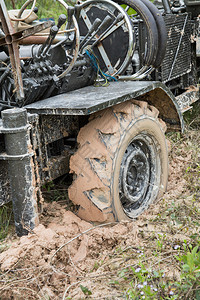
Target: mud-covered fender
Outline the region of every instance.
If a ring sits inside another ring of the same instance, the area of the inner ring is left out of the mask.
[[[160,111],[159,117],[165,121],[169,129],[175,130],[175,129],[183,131],[184,125],[182,114],[175,97],[167,87],[163,83],[156,81],[119,81],[117,82],[112,82],[106,87],[101,86],[99,87],[89,86],[60,95],[57,95],[25,106],[29,113],[33,113],[49,115],[80,115],[78,116],[88,115],[126,101],[133,99],[137,99],[145,101],[154,106]]]
[[[148,87],[149,91],[138,97],[137,98],[137,99],[144,100],[158,109],[160,113],[159,116],[167,125],[167,127],[168,131],[173,130],[180,130],[182,133],[184,130],[184,122],[182,113],[180,108],[175,97],[172,93],[166,86],[166,85],[160,82],[151,82],[152,84],[153,85]]]

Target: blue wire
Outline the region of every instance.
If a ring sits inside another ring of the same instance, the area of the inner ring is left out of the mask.
[[[116,81],[118,80],[114,77],[105,73],[100,69],[98,64],[97,62],[97,58],[94,56],[96,55],[94,55],[87,50],[85,52],[88,56],[89,57],[94,68],[100,75],[104,80],[105,78],[109,81]]]

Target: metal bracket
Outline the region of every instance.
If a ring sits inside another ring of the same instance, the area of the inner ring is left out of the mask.
[[[26,131],[32,128],[31,127],[30,125],[29,125],[27,125],[22,127],[16,128],[8,128],[0,127],[0,133],[17,133]]]
[[[12,34],[12,41],[14,42],[18,42],[25,38],[35,34],[36,33],[51,27],[53,22],[51,21],[46,21],[46,22],[39,24],[36,25],[24,30],[20,31],[18,31]],[[8,41],[8,38],[4,37],[0,39],[0,46],[5,45],[7,45]]]

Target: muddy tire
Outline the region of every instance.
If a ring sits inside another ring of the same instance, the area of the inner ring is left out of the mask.
[[[115,220],[118,221],[128,219],[133,219],[140,215],[153,201],[161,197],[167,186],[168,172],[168,155],[167,146],[164,133],[166,129],[165,123],[157,117],[159,113],[157,109],[141,101],[132,100],[93,114],[88,124],[81,128],[77,139],[79,147],[76,153],[71,157],[70,164],[71,172],[74,172],[74,181],[69,189],[69,196],[72,201],[79,206],[78,215],[82,218],[89,221],[106,222]]]

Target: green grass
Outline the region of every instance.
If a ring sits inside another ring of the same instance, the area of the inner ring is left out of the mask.
[[[13,221],[13,216],[11,203],[7,204],[6,204],[0,207],[0,241],[4,239],[7,235],[10,229],[10,226]]]

